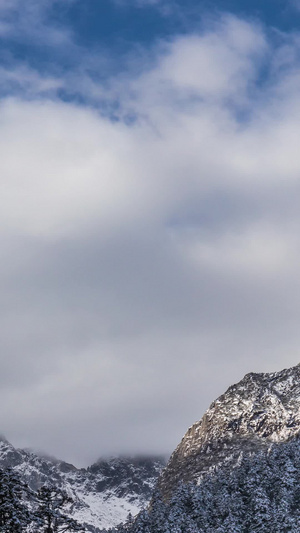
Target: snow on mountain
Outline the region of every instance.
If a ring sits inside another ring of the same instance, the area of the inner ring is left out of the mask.
[[[267,448],[273,443],[287,442],[300,434],[300,364],[295,367],[274,373],[249,373],[238,383],[230,387],[226,392],[213,402],[200,421],[191,426],[172,455],[166,468],[161,475],[159,485],[163,495],[168,498],[180,482],[198,481],[204,473],[221,464],[237,462],[239,457],[245,452],[253,453]]]
[[[164,459],[157,457],[125,458],[114,458],[106,461],[100,460],[87,469],[78,469],[74,466],[65,462],[54,459],[42,457],[28,450],[15,449],[4,437],[0,437],[0,467],[11,467],[21,475],[23,480],[27,482],[34,490],[45,484],[52,484],[67,491],[74,501],[70,509],[70,515],[78,521],[86,526],[87,530],[95,533],[105,528],[113,527],[124,521],[129,513],[134,515],[147,505],[158,477],[164,465]]]

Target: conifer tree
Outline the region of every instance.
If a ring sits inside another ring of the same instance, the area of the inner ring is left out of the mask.
[[[34,516],[30,510],[27,502],[29,497],[30,491],[27,485],[21,481],[20,477],[12,469],[8,468],[9,469],[0,469],[0,531],[4,533],[20,533],[26,530],[26,527],[34,520]]]
[[[74,501],[69,497],[66,492],[53,486],[42,486],[37,493],[38,508],[36,512],[36,516],[39,523],[39,531],[46,533],[82,532],[86,530],[75,520],[69,517],[65,512],[66,507]]]

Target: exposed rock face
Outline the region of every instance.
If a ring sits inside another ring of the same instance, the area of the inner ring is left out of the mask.
[[[131,458],[114,458],[109,461],[100,460],[87,469],[90,476],[97,478],[96,487],[97,491],[109,490],[114,492],[115,495],[121,498],[128,497],[130,501],[134,501],[138,497],[145,503],[150,500],[153,490],[153,488],[164,465],[164,460],[160,458],[146,457],[142,458],[136,457]]]
[[[54,459],[42,457],[30,451],[15,449],[4,437],[0,437],[0,467],[11,467],[35,490],[45,484],[52,484],[61,489],[65,490],[74,499],[74,504],[70,510],[70,515],[82,524],[86,525],[88,531],[95,533],[104,528],[113,527],[125,520],[129,512],[134,515],[147,505],[158,477],[164,465],[164,460],[158,457],[136,458],[114,458],[107,461],[101,460],[86,469],[78,469],[74,466],[65,462]]]
[[[300,365],[297,366],[280,372],[259,374],[251,373],[246,375],[239,383],[232,386],[212,404],[200,421],[191,426],[171,457],[167,466],[160,479],[159,486],[164,497],[168,498],[179,482],[197,481],[206,472],[217,465],[227,462],[236,462],[242,452],[254,452],[267,447],[276,442],[283,442],[299,436],[300,428]]]

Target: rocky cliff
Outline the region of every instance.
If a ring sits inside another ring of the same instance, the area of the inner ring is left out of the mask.
[[[191,426],[172,455],[166,468],[162,474],[159,484],[163,496],[168,498],[179,482],[197,481],[205,473],[221,464],[236,462],[241,454],[255,452],[268,447],[273,443],[286,442],[299,435],[300,427],[300,364],[289,369],[274,373],[249,373],[238,383],[230,387],[226,392],[213,402],[200,421]]]

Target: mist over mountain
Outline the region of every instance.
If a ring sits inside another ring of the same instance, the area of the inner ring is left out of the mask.
[[[74,520],[92,533],[108,530],[118,533],[246,533],[255,531],[268,532],[300,532],[300,365],[274,373],[249,373],[213,402],[200,421],[191,426],[171,456],[167,465],[161,457],[120,457],[107,460],[100,459],[89,467],[79,469],[71,464],[59,460],[41,456],[31,451],[14,448],[3,436],[0,440],[0,468],[4,471],[13,472],[34,491],[50,486],[62,491],[71,498],[67,511],[70,520]],[[44,531],[25,527],[25,532]]]
[[[85,526],[87,531],[95,533],[104,528],[114,526],[125,520],[129,512],[135,516],[148,503],[158,476],[165,463],[164,458],[158,457],[121,457],[97,461],[89,467],[79,469],[71,464],[53,458],[43,457],[31,451],[18,449],[8,442],[4,436],[0,438],[0,469],[11,469],[20,476],[23,482],[27,483],[32,490],[36,491],[42,486],[53,486],[66,492],[74,501],[68,510],[69,515]]]

